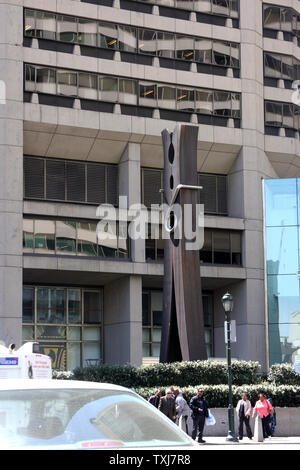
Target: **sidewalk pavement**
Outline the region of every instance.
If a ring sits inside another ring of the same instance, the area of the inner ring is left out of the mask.
[[[249,439],[245,437],[243,440],[236,443],[228,442],[226,441],[226,437],[210,437],[203,437],[206,442],[205,444],[199,444],[200,448],[204,450],[300,450],[300,437],[273,437],[270,439],[266,439],[262,442],[257,442]]]

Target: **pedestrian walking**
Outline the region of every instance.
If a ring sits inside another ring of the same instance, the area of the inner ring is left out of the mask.
[[[236,409],[236,411],[239,421],[239,440],[243,439],[244,428],[244,424],[245,424],[247,436],[251,441],[253,436],[252,431],[250,425],[250,420],[251,412],[252,408],[251,403],[248,399],[246,394],[244,392],[241,399],[238,402]]]
[[[270,424],[273,412],[273,408],[271,404],[266,398],[265,394],[264,393],[260,393],[258,398],[259,398],[254,407],[252,417],[254,418],[256,414],[260,417],[262,421],[263,435],[264,438],[271,438],[271,433]]]
[[[190,412],[190,408],[188,404],[179,389],[175,389],[174,392],[175,397],[176,417],[176,424],[184,431],[188,434],[188,419]]]
[[[150,403],[157,408],[158,408],[160,400],[162,394],[160,390],[156,390],[155,394],[150,397],[148,401]]]
[[[275,433],[276,427],[277,422],[276,413],[275,407],[274,407],[272,398],[268,398],[268,400],[271,404],[273,408],[273,413],[271,419],[270,425],[271,435],[273,437]]]
[[[170,419],[174,422],[175,422],[176,418],[176,413],[175,400],[172,396],[172,394],[171,390],[167,390],[166,396],[161,397],[160,400],[159,404],[158,409]]]
[[[209,416],[208,409],[208,405],[204,397],[203,390],[199,388],[196,396],[193,397],[190,401],[190,407],[192,411],[193,426],[192,437],[195,441],[198,432],[198,443],[205,443],[205,440],[203,440],[203,434],[205,422],[205,418]]]

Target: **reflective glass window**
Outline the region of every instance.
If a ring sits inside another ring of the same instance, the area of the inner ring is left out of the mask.
[[[35,252],[38,253],[50,252],[54,252],[55,248],[55,221],[49,220],[37,219],[34,223],[35,233],[34,240],[34,244]]]
[[[98,256],[98,249],[96,231],[97,224],[88,222],[77,222],[78,254],[89,256]]]
[[[203,114],[213,114],[213,92],[208,90],[196,90],[195,95],[196,93],[196,112]]]
[[[267,52],[264,56],[265,62],[265,68],[264,72],[266,77],[277,78],[281,78],[281,57],[280,55]]]
[[[289,323],[269,324],[269,356],[270,364],[287,363],[294,364],[296,358],[300,353],[300,327],[299,314],[300,306],[295,310],[292,314],[296,321],[295,323],[287,322]]]
[[[102,315],[102,302],[100,292],[96,291],[89,291],[85,290],[84,293],[84,323],[98,323],[101,321]]]
[[[229,16],[230,10],[230,0],[211,0],[212,2],[212,13],[214,13],[220,15]]]
[[[290,32],[292,31],[293,17],[293,12],[291,8],[281,8],[281,30]]]
[[[265,107],[265,124],[271,126],[281,127],[282,123],[282,104],[273,102],[266,102]]]
[[[56,221],[56,248],[57,252],[62,252],[65,254],[76,254],[76,223],[72,221]]]
[[[147,82],[139,81],[139,105],[142,106],[146,106],[157,107],[157,85],[153,83]]]
[[[265,208],[266,226],[274,226],[297,225],[297,198],[296,179],[282,179],[281,180],[275,179],[265,180]]]
[[[57,73],[57,90],[58,94],[66,96],[70,96],[74,97],[78,95],[77,84],[77,72],[66,71],[62,70],[58,70]]]
[[[118,29],[117,25],[113,24],[114,23],[99,22],[99,46],[103,48],[113,49],[117,49],[118,47]]]
[[[291,56],[286,56],[284,55],[281,57],[282,61],[282,78],[288,80],[294,80],[294,76],[293,59]]]
[[[229,42],[221,41],[214,41],[213,44],[213,62],[217,65],[229,67],[231,64],[231,47]]]
[[[24,32],[26,36],[33,37],[36,35],[35,26],[35,11],[33,10],[25,9],[24,20]]]
[[[293,128],[294,126],[294,118],[293,113],[294,105],[292,104],[283,104],[283,121],[282,123],[283,127],[289,128]]]
[[[100,257],[107,257],[112,258],[117,257],[118,251],[118,243],[117,224],[114,222],[107,222],[106,225],[101,224],[97,226],[97,233],[98,253]]]
[[[23,323],[33,323],[34,321],[34,289],[30,287],[24,287],[23,290]]]
[[[213,231],[213,246],[214,264],[231,264],[230,245],[230,233],[227,231]]]
[[[238,18],[239,16],[239,0],[230,0],[230,14],[231,18]]]
[[[195,107],[195,103],[194,90],[189,89],[177,88],[177,109],[180,110],[194,112]]]
[[[266,261],[268,274],[289,274],[296,273],[298,269],[298,256],[295,256],[295,253],[298,253],[298,227],[287,227],[283,226],[281,227],[266,227]]]
[[[26,252],[32,252],[34,247],[34,222],[33,220],[24,218],[23,221],[23,251]]]
[[[119,25],[118,28],[119,45],[119,49],[124,51],[131,52],[136,52],[137,50],[137,33],[136,28],[129,26]]]
[[[117,102],[118,98],[118,79],[114,77],[105,77],[105,76],[99,78],[99,99],[103,101],[116,102]]]
[[[241,242],[241,234],[239,233],[231,232],[230,236],[231,238],[231,248],[232,264],[235,265],[241,266],[242,264],[242,259],[241,255],[242,251]]]
[[[174,7],[175,5],[175,1],[177,0],[155,0],[155,3],[159,4],[158,5]]]
[[[54,40],[57,38],[56,25],[56,15],[53,13],[46,12],[36,11],[36,36],[43,39]]]
[[[264,5],[264,27],[267,28],[271,29],[280,30],[280,8],[275,6],[268,6]]]
[[[55,323],[59,324],[61,323],[65,323],[66,319],[66,289],[62,288],[36,288],[37,304],[37,323]]]
[[[156,55],[156,51],[157,47],[156,42],[156,31],[144,29],[139,29],[138,32],[138,50],[140,53],[152,55]]]
[[[96,74],[83,73],[79,73],[78,78],[78,95],[81,99],[82,98],[97,100],[98,98],[98,78]]]
[[[178,8],[182,8],[188,10],[193,10],[194,8],[194,0],[176,0],[175,6]]]
[[[229,92],[219,91],[215,91],[214,94],[214,114],[217,115],[221,116],[230,117],[231,115],[231,93]]]
[[[236,93],[231,93],[231,97],[232,109],[231,114],[233,118],[240,119],[241,117],[241,98],[240,94]]]
[[[82,318],[82,314],[81,309],[82,309],[81,296],[81,290],[72,288],[68,289],[68,323],[75,324],[81,323]],[[77,333],[77,337],[75,338],[73,334],[72,340],[73,339],[80,339],[80,329],[76,328]]]
[[[74,17],[61,15],[57,15],[57,37],[59,41],[69,42],[73,43],[77,42],[77,19]]]
[[[25,91],[32,92],[36,91],[36,68],[33,66],[26,64],[25,67]]]
[[[137,83],[135,80],[125,79],[121,79],[120,77],[119,82],[119,94],[118,101],[121,103],[136,105],[137,103]]]
[[[78,21],[78,41],[80,44],[92,46],[97,46],[98,44],[97,36],[98,34],[98,25],[96,21],[95,21],[79,18]]]
[[[194,10],[197,11],[204,13],[211,13],[211,0],[194,0]]]
[[[200,262],[203,263],[210,263],[210,265],[213,261],[212,249],[212,230],[207,228],[204,232],[204,243],[202,248],[200,251]]]
[[[230,61],[231,66],[235,68],[239,68],[240,66],[240,48],[239,44],[231,43],[231,56]]]
[[[36,67],[36,91],[40,93],[55,94],[57,93],[56,78],[56,70],[54,69],[49,68],[45,67]]]
[[[300,128],[300,108],[298,106],[294,106],[294,116],[293,114],[294,122],[294,129],[299,130]]]
[[[158,85],[158,107],[162,108],[175,109],[176,107],[176,88],[171,86],[165,85]]]
[[[157,49],[159,57],[174,58],[175,54],[175,35],[171,33],[163,32],[157,32]]]
[[[189,36],[177,35],[176,36],[176,58],[186,60],[194,60],[194,38]]]
[[[212,41],[209,39],[195,38],[195,60],[198,62],[202,63],[211,64],[212,62]]]

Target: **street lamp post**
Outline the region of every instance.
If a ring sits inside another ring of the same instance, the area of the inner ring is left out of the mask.
[[[232,395],[232,379],[231,356],[231,313],[233,309],[233,298],[231,294],[227,293],[222,297],[222,302],[225,313],[226,323],[226,351],[228,371],[228,383],[229,393],[228,416],[228,423],[229,427],[228,434],[226,439],[227,441],[238,442],[238,440],[235,434],[234,417],[234,413]]]

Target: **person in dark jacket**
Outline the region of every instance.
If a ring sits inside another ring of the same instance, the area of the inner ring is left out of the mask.
[[[176,418],[176,409],[175,400],[172,396],[172,394],[171,390],[167,390],[166,396],[160,398],[158,409],[170,419],[174,422],[175,422]]]
[[[190,401],[190,407],[192,411],[193,426],[192,437],[195,440],[197,436],[198,431],[198,443],[206,443],[203,439],[203,433],[205,422],[205,418],[208,417],[208,405],[205,399],[203,394],[203,390],[200,388],[197,393],[197,395],[193,397]]]
[[[192,411],[193,427],[192,437],[195,441],[198,431],[198,442],[202,444],[206,441],[203,440],[203,432],[204,428],[205,420],[208,416],[208,406],[207,402],[204,397],[202,388],[199,388],[196,396],[191,399],[190,403],[190,407]]]
[[[160,390],[157,390],[154,395],[151,396],[148,401],[150,403],[157,408],[158,408],[160,400],[162,394]]]

